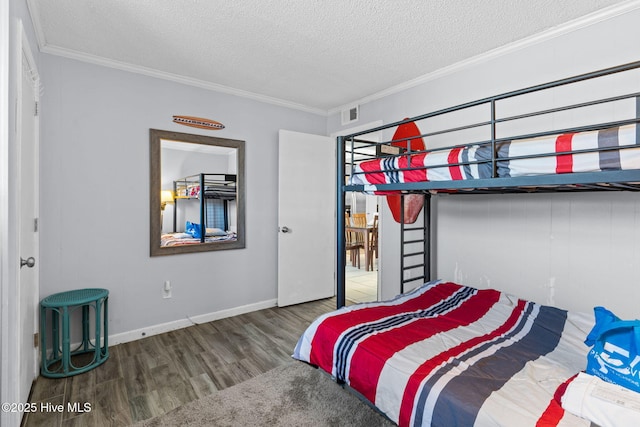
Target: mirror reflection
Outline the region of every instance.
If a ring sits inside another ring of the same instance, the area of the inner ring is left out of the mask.
[[[240,248],[244,248],[244,141],[150,129],[151,159],[151,256]]]

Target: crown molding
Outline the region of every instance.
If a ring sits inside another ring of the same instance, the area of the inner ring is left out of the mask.
[[[40,48],[41,52],[115,69],[144,75],[200,88],[217,92],[224,93],[286,108],[298,110],[318,115],[327,116],[326,110],[311,107],[277,98],[259,94],[197,79],[157,70],[150,68],[83,53],[68,49],[46,45]]]
[[[617,5],[611,6],[577,19],[557,26],[509,44],[497,48],[434,71],[352,102],[330,109],[327,115],[333,115],[355,104],[362,105],[403,91],[446,76],[494,59],[552,39],[635,10],[640,8],[640,0],[630,0]]]
[[[157,70],[80,52],[72,50],[49,45],[46,39],[45,34],[41,26],[40,14],[35,2],[27,0],[27,4],[36,35],[39,48],[41,52],[106,67],[153,77],[204,89],[250,99],[260,102],[323,116],[327,116],[327,110],[315,108],[281,99],[234,88],[197,79]]]

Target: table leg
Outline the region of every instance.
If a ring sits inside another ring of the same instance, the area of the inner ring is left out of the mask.
[[[369,232],[368,230],[363,233],[364,234],[364,238],[365,262],[365,270],[369,272],[370,256]]]

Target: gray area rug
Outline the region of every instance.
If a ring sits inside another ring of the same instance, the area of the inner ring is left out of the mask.
[[[377,412],[350,391],[344,389],[323,372],[301,362],[292,362],[249,380],[177,408],[161,416],[136,424],[137,427],[168,426],[337,426],[391,426],[395,425]]]

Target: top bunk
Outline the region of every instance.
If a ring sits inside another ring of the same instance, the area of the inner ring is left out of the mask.
[[[223,174],[202,173],[178,179],[174,181],[174,194],[176,199],[200,199],[202,195],[207,199],[235,200],[237,196],[236,185],[237,180],[236,175],[230,174]],[[200,191],[204,188],[204,192]]]
[[[347,177],[346,184],[340,186],[342,191],[354,191],[380,195],[403,193],[453,193],[457,194],[621,190],[640,191],[640,61],[630,63],[501,94],[451,107],[338,138],[338,153],[345,153],[339,164],[338,175]]]

